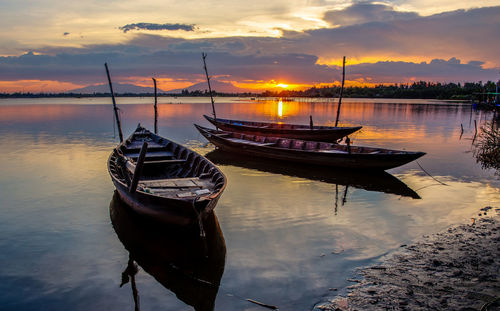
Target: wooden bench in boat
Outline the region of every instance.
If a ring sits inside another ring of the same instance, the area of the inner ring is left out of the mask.
[[[142,148],[143,142],[141,141],[134,141],[129,144],[125,145],[126,149],[136,149],[140,150]],[[153,141],[148,141],[148,149],[156,149],[165,148],[165,145],[159,144]]]
[[[162,179],[144,180],[140,180],[138,184],[151,188],[187,188],[196,187],[200,188],[211,184],[210,179],[201,179],[197,177],[191,177],[187,178],[180,178]]]
[[[159,164],[160,165],[168,165],[181,164],[186,162],[186,160],[185,159],[181,159],[161,160],[156,160],[152,159],[154,160],[145,161],[143,165],[149,165],[153,164],[155,165]],[[127,169],[132,173],[134,173],[136,167],[135,163],[133,163],[129,160],[127,160],[125,164]]]
[[[167,151],[150,151],[148,150],[146,154],[146,158],[165,157],[171,157],[174,155],[173,152]],[[124,152],[124,155],[130,158],[138,158],[140,153],[141,152]]]
[[[139,186],[151,193],[162,196],[184,198],[207,194],[211,192],[209,189],[213,185],[209,179],[201,179],[197,177],[190,178],[175,178],[169,179],[147,180],[139,180]]]
[[[150,164],[157,164],[161,165],[172,164],[181,164],[186,162],[186,159],[175,159],[161,160],[157,160],[153,159],[144,162],[145,165]]]

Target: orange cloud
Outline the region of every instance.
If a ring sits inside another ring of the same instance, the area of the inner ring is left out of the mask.
[[[388,61],[399,62],[397,61],[414,63],[429,62],[436,57],[424,56],[406,56],[386,54],[382,54],[380,55],[375,55],[359,57],[346,57],[346,69],[349,65],[353,65],[369,63],[375,63],[383,61]],[[320,65],[335,66],[342,67],[343,59],[336,57],[328,57],[320,56],[315,64]]]
[[[158,88],[166,91],[175,89],[179,89],[186,88],[194,84],[202,81],[203,80],[193,81],[195,82],[184,79],[164,78],[158,77],[160,78],[156,78],[157,82],[157,86]],[[135,76],[129,77],[119,78],[120,81],[133,84],[138,86],[145,87],[153,87],[153,82],[151,77]]]
[[[80,88],[86,86],[69,82],[63,82],[51,80],[17,80],[13,81],[0,81],[0,92],[10,93],[19,92],[28,93],[26,92],[39,93],[45,93],[64,92],[73,89]]]

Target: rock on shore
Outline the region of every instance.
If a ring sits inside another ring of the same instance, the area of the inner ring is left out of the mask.
[[[380,265],[363,268],[360,272],[364,278],[354,285],[349,287],[348,297],[338,297],[327,303],[316,306],[315,310],[460,310],[500,310],[500,223],[499,210],[487,207],[481,210],[479,219],[472,219],[471,223],[450,228],[443,232],[424,237],[423,240],[398,251]],[[485,214],[495,214],[492,218]]]

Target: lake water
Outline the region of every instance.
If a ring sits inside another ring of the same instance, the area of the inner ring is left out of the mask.
[[[130,256],[140,264],[135,279],[141,310],[193,310],[210,310],[215,303],[215,310],[267,310],[246,300],[250,299],[277,306],[282,310],[310,310],[347,286],[357,267],[373,263],[405,244],[456,223],[470,222],[482,207],[500,203],[499,181],[492,170],[483,170],[473,157],[472,140],[475,120],[480,125],[492,118],[491,114],[473,111],[470,106],[421,100],[344,100],[340,120],[342,125],[363,125],[363,130],[351,136],[354,144],[427,152],[419,160],[374,176],[352,171],[342,172],[332,169],[310,169],[304,164],[289,164],[228,156],[213,149],[191,124],[209,125],[201,116],[212,112],[208,98],[159,98],[159,133],[210,157],[227,176],[228,184],[207,227],[211,228],[204,246],[210,255],[208,262],[201,252],[200,240],[186,232],[163,227],[139,218],[114,198],[114,188],[106,169],[106,160],[118,140],[114,127],[110,98],[64,99],[0,99],[0,310],[134,310],[134,300],[131,282],[119,287]],[[224,118],[273,121],[308,124],[311,114],[316,125],[333,125],[337,104],[320,100],[305,102],[254,101],[234,98],[216,98],[217,116]],[[152,98],[118,98],[124,133],[127,137],[139,123],[152,129],[153,111]],[[220,282],[220,288],[198,282],[197,278],[214,283]]]

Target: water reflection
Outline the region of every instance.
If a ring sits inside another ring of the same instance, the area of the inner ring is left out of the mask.
[[[139,295],[140,289],[136,289],[135,280],[136,268],[134,261],[166,288],[173,292],[178,298],[198,311],[209,311],[214,310],[216,297],[218,292],[220,281],[224,271],[226,251],[225,241],[217,219],[214,213],[209,214],[203,224],[206,236],[205,238],[200,237],[198,230],[166,226],[141,217],[128,209],[115,192],[110,204],[110,215],[114,230],[129,253],[129,262],[122,275],[122,285],[131,282],[132,290],[137,311],[139,307]]]
[[[418,199],[422,198],[417,193],[396,177],[384,171],[367,173],[354,170],[330,169],[325,169],[324,167],[307,165],[303,166],[269,159],[261,159],[255,160],[235,154],[229,154],[219,150],[215,150],[204,155],[215,164],[224,165],[231,165],[266,172],[320,181],[336,185],[336,207],[338,202],[339,192],[338,186],[342,184],[345,188],[341,195],[342,197],[342,205],[346,203],[347,199],[348,186],[371,191],[381,192]]]

